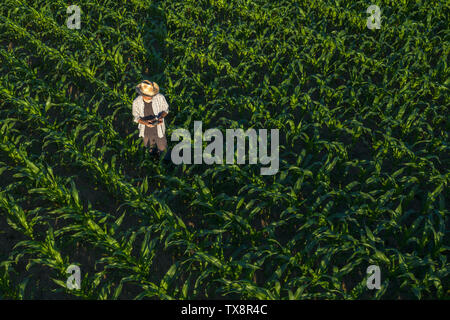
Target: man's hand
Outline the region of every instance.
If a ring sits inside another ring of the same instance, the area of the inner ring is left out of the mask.
[[[148,123],[148,121],[140,119],[138,119],[138,123],[143,125],[147,125]]]
[[[139,123],[143,125],[152,128],[150,127],[155,127],[155,125],[150,123],[152,122],[149,120],[145,120],[139,119],[138,122]]]

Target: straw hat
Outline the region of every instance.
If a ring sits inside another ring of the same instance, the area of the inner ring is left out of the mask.
[[[152,97],[159,93],[159,87],[157,83],[146,80],[145,80],[142,82],[137,86],[136,85],[136,90],[139,95],[142,95],[148,97]]]

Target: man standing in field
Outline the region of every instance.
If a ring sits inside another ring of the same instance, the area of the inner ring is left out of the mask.
[[[165,130],[164,117],[166,117],[168,113],[168,104],[164,96],[159,93],[159,87],[157,83],[145,80],[137,86],[136,90],[139,95],[133,102],[132,111],[134,122],[138,123],[139,137],[143,138],[144,147],[149,148],[150,154],[154,155],[155,154],[160,155],[163,151],[167,149],[167,140],[165,134]],[[158,147],[156,151],[155,145]]]

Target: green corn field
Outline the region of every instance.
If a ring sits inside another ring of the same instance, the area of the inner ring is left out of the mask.
[[[377,0],[373,2],[342,0],[231,0],[121,0],[1,0],[0,11],[0,299],[450,299],[449,239],[450,122],[449,79],[450,1]],[[168,146],[172,132],[182,127],[193,133],[193,121],[202,121],[204,129],[280,129],[279,170],[275,175],[260,175],[261,164],[174,164],[151,158],[143,147],[131,110],[137,84],[145,79],[157,82],[171,109],[166,119]],[[75,4],[81,8],[81,28],[67,28],[67,6]],[[371,30],[366,26],[370,4],[381,7],[381,28]],[[69,265],[80,266],[81,288],[72,290],[66,286]],[[367,268],[372,265],[380,266],[381,289],[369,290]]]

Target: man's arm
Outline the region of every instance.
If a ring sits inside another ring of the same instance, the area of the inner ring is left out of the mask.
[[[140,121],[140,117],[141,117],[139,110],[139,105],[137,100],[136,98],[133,102],[132,109],[133,120],[134,122],[142,124]]]
[[[160,99],[160,101],[162,108],[161,107],[162,111],[158,114],[159,123],[162,123],[163,121],[162,119],[168,115],[169,111],[169,107],[167,102],[164,96],[162,94]]]
[[[159,114],[158,118],[162,119],[163,118],[167,116],[168,112],[164,111],[163,111]]]
[[[147,120],[138,119],[138,123],[143,125],[147,125],[145,126],[149,125],[149,121]]]

